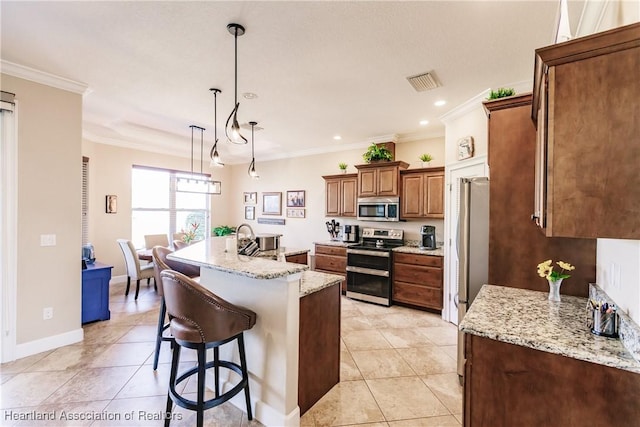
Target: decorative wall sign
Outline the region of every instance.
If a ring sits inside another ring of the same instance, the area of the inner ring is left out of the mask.
[[[264,192],[263,195],[263,208],[262,213],[265,215],[281,215],[281,210],[282,202],[281,204],[282,192]]]
[[[301,208],[287,208],[286,211],[286,215],[287,217],[296,218],[305,218],[305,209]]]
[[[462,160],[473,157],[474,153],[474,141],[472,136],[468,136],[458,140],[457,144],[458,146],[458,160]]]
[[[257,202],[257,193],[255,192],[244,192],[244,204],[247,205],[255,205]]]
[[[245,219],[248,220],[254,220],[255,218],[255,207],[253,206],[245,206]]]
[[[296,190],[294,191],[287,191],[287,207],[305,207],[305,190]]]
[[[113,214],[117,213],[117,195],[106,195],[106,205],[105,212]]]
[[[257,222],[260,224],[283,225],[285,225],[285,219],[271,218],[258,218]]]

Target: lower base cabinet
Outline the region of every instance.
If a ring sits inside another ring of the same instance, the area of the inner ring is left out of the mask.
[[[443,258],[439,256],[425,255],[393,252],[393,283],[392,298],[393,302],[406,303],[414,306],[436,310],[442,310],[443,306]]]
[[[337,284],[305,296],[300,299],[300,309],[298,403],[301,415],[309,409],[336,384],[340,381],[340,317],[341,297],[340,286]]]
[[[306,265],[308,264],[308,254],[306,251],[305,253],[287,256],[285,257],[286,261],[287,262],[292,263],[296,263]]]
[[[83,324],[94,321],[110,319],[109,300],[109,284],[111,277],[111,270],[113,266],[98,262],[92,264],[88,264],[86,269],[82,270],[82,306],[81,315]]]
[[[329,245],[315,244],[315,270],[322,272],[341,275],[345,278],[342,282],[341,287],[342,292],[346,293],[346,267],[347,260],[346,247]]]
[[[575,426],[637,426],[640,421],[640,374],[609,367],[477,336],[466,334],[465,339],[466,366],[465,364],[463,419],[465,427],[506,427]]]

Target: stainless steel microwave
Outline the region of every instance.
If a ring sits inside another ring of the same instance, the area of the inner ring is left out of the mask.
[[[357,219],[365,221],[399,221],[399,197],[391,197],[387,198],[375,197],[357,198]]]

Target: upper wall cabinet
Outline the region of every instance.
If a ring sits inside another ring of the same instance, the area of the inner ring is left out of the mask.
[[[408,168],[408,163],[400,161],[385,162],[356,165],[358,172],[358,197],[376,197],[399,196],[400,192],[400,187],[399,183],[400,175],[400,171]]]
[[[401,172],[401,218],[405,219],[414,218],[435,218],[440,219],[444,218],[444,167],[426,169],[408,170]]]
[[[640,239],[640,97],[640,22],[604,32],[536,50],[532,117],[537,128],[536,178],[537,182],[534,218],[548,236]]]
[[[356,217],[356,208],[357,174],[347,174],[324,176],[325,182],[325,195],[326,199],[325,208],[325,212],[326,216]]]

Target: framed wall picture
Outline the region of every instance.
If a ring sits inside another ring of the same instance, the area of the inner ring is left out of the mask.
[[[245,206],[245,219],[248,220],[254,220],[255,218],[255,206]]]
[[[281,215],[281,202],[282,192],[264,192],[263,195],[263,208],[262,213],[265,215]]]
[[[105,212],[110,214],[114,214],[117,213],[117,195],[106,195],[106,205]]]
[[[287,208],[286,211],[286,216],[292,218],[305,218],[305,212],[306,210],[302,208]]]
[[[296,190],[294,191],[287,191],[287,207],[305,207],[305,190]]]
[[[245,192],[243,193],[244,197],[244,204],[247,205],[255,205],[257,202],[257,193],[255,192]]]
[[[458,160],[462,160],[473,157],[474,153],[474,141],[472,136],[468,136],[458,140],[457,144],[458,146]]]

